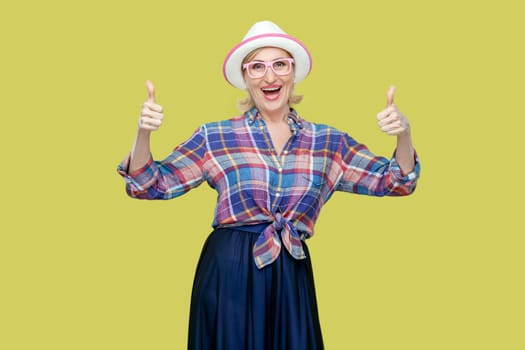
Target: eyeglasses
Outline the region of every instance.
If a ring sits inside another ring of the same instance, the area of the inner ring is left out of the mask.
[[[268,68],[271,68],[274,73],[281,76],[289,74],[294,63],[294,58],[281,58],[268,62],[258,61],[254,61],[243,64],[243,68],[247,71],[249,78],[260,78],[264,76],[267,72]]]

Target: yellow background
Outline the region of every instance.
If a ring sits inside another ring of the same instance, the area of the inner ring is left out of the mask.
[[[1,54],[0,58],[2,226],[0,240],[0,349],[185,349],[192,277],[202,245],[210,230],[215,194],[206,185],[172,202],[134,201],[125,195],[124,184],[114,169],[132,146],[140,107],[146,96],[145,79],[155,82],[158,102],[166,109],[165,125],[153,136],[153,153],[161,159],[200,124],[236,115],[235,100],[245,95],[224,82],[221,71],[222,60],[255,21],[269,18],[310,47],[315,62],[310,77],[295,89],[306,97],[298,109],[303,117],[345,130],[379,154],[390,156],[395,140],[379,132],[374,117],[384,106],[388,85],[397,85],[396,103],[411,121],[415,145],[422,160],[422,176],[415,195],[404,198],[374,198],[338,193],[325,207],[309,245],[313,258],[322,326],[327,349],[525,349],[525,335],[523,205],[523,98],[524,94],[523,11],[516,1],[317,1],[250,2],[246,1],[150,1],[137,4],[97,0],[81,2],[52,0],[3,3],[0,13]]]

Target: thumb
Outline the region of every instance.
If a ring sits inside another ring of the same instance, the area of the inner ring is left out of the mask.
[[[390,86],[390,87],[387,93],[387,107],[388,107],[394,104],[394,98],[395,90],[395,86]]]
[[[149,80],[146,81],[146,85],[148,92],[148,102],[155,102],[155,89],[153,83]]]

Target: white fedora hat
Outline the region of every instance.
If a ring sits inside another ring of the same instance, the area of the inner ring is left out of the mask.
[[[262,21],[254,24],[240,43],[231,50],[226,57],[223,66],[223,73],[226,80],[232,85],[240,89],[246,89],[241,66],[243,60],[249,53],[256,49],[264,47],[276,47],[285,50],[291,54],[295,62],[295,77],[294,82],[299,82],[305,78],[310,72],[312,65],[311,55],[305,45],[297,39],[287,34],[273,22],[267,21]]]

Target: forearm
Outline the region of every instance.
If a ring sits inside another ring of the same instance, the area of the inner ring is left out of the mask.
[[[415,153],[410,132],[410,128],[406,133],[403,133],[397,136],[397,143],[395,155],[396,160],[400,167],[403,175],[407,175],[414,170],[415,163],[414,156]]]
[[[151,151],[150,150],[150,136],[151,132],[148,130],[139,129],[131,152],[130,162],[129,164],[128,173],[131,174],[146,165],[150,158]]]

